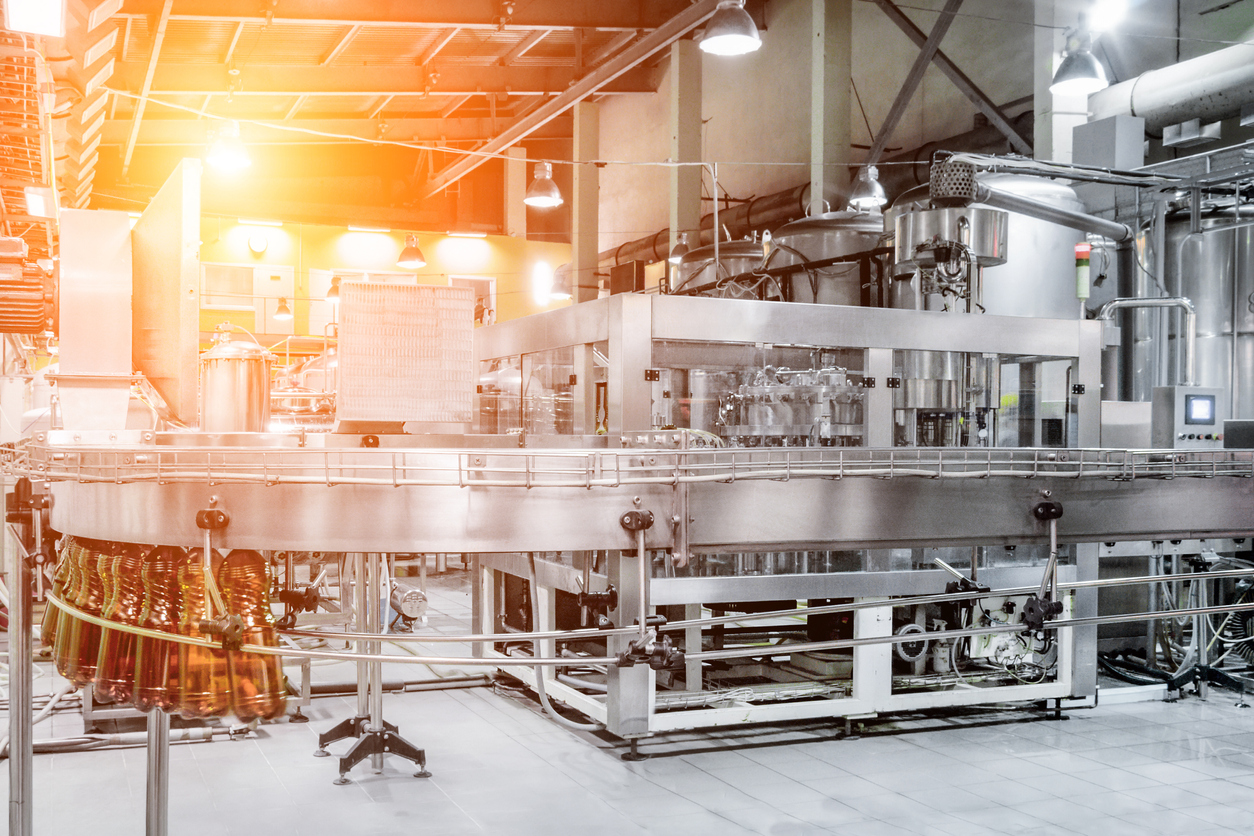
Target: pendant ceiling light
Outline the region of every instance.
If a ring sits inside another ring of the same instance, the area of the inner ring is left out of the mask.
[[[699,44],[701,50],[709,54],[733,56],[746,54],[758,50],[761,45],[761,38],[755,23],[744,7],[744,0],[721,0],[714,14],[709,20]]]
[[[397,266],[406,269],[419,269],[426,266],[427,262],[418,245],[418,241],[417,236],[411,234],[406,236],[406,244],[397,262]]]
[[[540,162],[535,165],[533,182],[529,188],[524,199],[524,204],[537,208],[553,208],[561,205],[564,201],[560,191],[552,178],[552,165],[547,162]]]
[[[877,166],[864,166],[859,172],[852,187],[849,199],[850,206],[859,211],[868,211],[881,208],[887,203],[887,197],[883,187],[878,180],[878,171]]]
[[[1050,86],[1051,93],[1070,96],[1086,96],[1104,89],[1110,84],[1101,64],[1091,52],[1091,34],[1086,30],[1081,28],[1068,38],[1068,48]]]

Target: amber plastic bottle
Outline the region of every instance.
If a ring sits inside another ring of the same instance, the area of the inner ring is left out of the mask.
[[[269,581],[265,559],[256,551],[236,550],[229,553],[218,570],[218,581],[228,613],[239,615],[245,624],[243,643],[267,646],[277,646],[269,600]],[[280,661],[278,656],[232,651],[228,655],[232,692],[232,710],[241,721],[247,722],[257,718],[274,719],[285,712],[286,702]]]
[[[64,594],[70,577],[70,550],[75,540],[67,536],[61,541],[57,564],[54,574],[51,592],[53,596],[60,600]],[[60,620],[61,610],[50,603],[45,606],[41,621],[40,634],[42,647],[54,648],[56,631]]]
[[[201,718],[224,715],[231,710],[231,684],[227,653],[221,649],[179,644],[178,649],[179,686],[173,709],[186,718]],[[198,626],[209,610],[207,603],[208,595],[202,561],[203,550],[193,548],[179,561],[177,575],[182,601],[182,614],[178,632],[189,637],[216,639],[201,632]],[[222,560],[215,555],[212,569],[215,573]]]
[[[144,595],[139,627],[173,633],[177,632],[181,604],[176,574],[178,561],[183,557],[182,549],[159,545],[145,556],[142,567],[142,583]],[[177,695],[178,683],[178,655],[176,643],[164,640],[140,636],[136,642],[133,699],[135,707],[145,712],[155,708],[170,710]]]
[[[75,605],[82,590],[83,579],[82,564],[84,548],[77,540],[70,539],[65,552],[65,559],[67,563],[67,571],[65,585],[63,591],[63,599],[67,604]],[[54,628],[53,658],[56,669],[63,676],[68,677],[68,669],[71,633],[71,627],[75,620],[68,614],[60,610]]]
[[[97,666],[96,692],[122,705],[129,704],[132,697],[138,635],[118,630],[106,630],[102,638]],[[124,545],[119,551],[113,562],[113,593],[106,603],[102,616],[117,623],[135,626],[139,624],[144,597],[142,574],[144,556],[142,546]]]
[[[81,687],[91,683],[95,678],[102,628],[83,620],[74,618],[60,628],[63,637],[58,639],[58,648],[63,648],[64,669],[60,672],[74,685]],[[103,606],[103,587],[99,566],[103,545],[98,543],[85,543],[79,554],[80,581],[77,595],[73,603],[79,609],[91,615],[99,616]]]

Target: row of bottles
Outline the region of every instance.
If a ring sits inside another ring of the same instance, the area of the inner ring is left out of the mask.
[[[44,644],[52,649],[57,670],[78,687],[93,683],[98,694],[144,711],[158,708],[190,719],[233,714],[243,721],[281,717],[286,703],[279,656],[196,646],[142,636],[85,622],[49,605],[43,617],[42,634]],[[118,623],[197,638],[210,638],[199,629],[209,610],[202,551],[67,539],[63,539],[53,583],[53,595],[82,611]],[[227,613],[239,616],[244,623],[243,643],[272,647],[277,645],[269,599],[269,581],[266,560],[256,551],[235,550],[223,557],[214,552],[211,566]]]

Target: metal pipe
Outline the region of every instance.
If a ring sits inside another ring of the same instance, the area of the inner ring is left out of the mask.
[[[9,606],[9,682],[10,686],[9,719],[10,758],[9,775],[9,833],[13,836],[33,836],[32,814],[33,800],[33,683],[31,649],[32,631],[31,602],[31,570],[24,548],[10,555],[8,571],[10,601]],[[40,548],[40,512],[36,509],[32,514],[36,549]],[[4,507],[5,480],[0,477],[0,507]],[[0,530],[0,556],[4,556],[6,532]]]
[[[366,606],[367,596],[365,580],[365,553],[358,552],[353,554],[354,588],[354,625],[358,633],[363,635],[370,632]],[[369,713],[368,697],[369,671],[366,663],[357,663],[357,718],[366,717]],[[368,641],[360,640],[357,643],[357,653],[369,653]]]
[[[1160,297],[1151,299],[1121,298],[1112,300],[1104,304],[1099,310],[1096,316],[1098,320],[1109,320],[1115,311],[1139,308],[1181,308],[1185,313],[1185,329],[1184,352],[1180,366],[1181,385],[1193,385],[1195,377],[1196,312],[1190,300],[1185,297]]]
[[[148,714],[147,764],[146,836],[168,836],[169,779],[169,752],[170,736],[169,715],[159,708],[155,708]]]
[[[649,571],[649,563],[645,546],[645,530],[642,528],[637,530],[637,556],[639,563],[639,609],[638,613],[639,625],[639,635],[642,641],[648,639],[647,615],[648,611]]]
[[[1089,233],[1097,234],[1119,243],[1133,240],[1135,234],[1132,228],[1124,224],[1083,213],[1073,211],[994,188],[977,181],[974,202],[1002,209]]]
[[[1246,43],[1232,46],[1163,68],[1146,72],[1135,78],[1111,86],[1088,97],[1089,120],[1095,121],[1118,115],[1129,115],[1144,118],[1146,130],[1155,131],[1192,119],[1208,122],[1237,114],[1242,106],[1254,100],[1254,45]]]
[[[376,635],[382,633],[382,586],[381,581],[383,558],[382,552],[368,554],[369,600],[368,604],[370,631]],[[384,727],[382,702],[383,694],[382,663],[373,660],[369,665],[370,690],[369,701],[370,727],[372,731],[382,733]],[[377,772],[381,772],[383,768],[383,753],[379,752],[371,755],[372,768]],[[377,655],[381,654],[381,642],[376,640],[370,643],[370,653]]]

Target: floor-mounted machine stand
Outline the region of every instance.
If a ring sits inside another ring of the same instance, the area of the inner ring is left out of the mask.
[[[419,767],[414,777],[428,777],[425,752],[414,746],[399,735],[397,727],[383,719],[382,700],[382,661],[358,661],[357,714],[341,722],[320,736],[315,756],[326,757],[330,754],[326,748],[330,743],[350,738],[357,740],[339,760],[339,776],[334,783],[341,785],[351,783],[346,774],[356,765],[368,757],[375,772],[382,771],[384,754],[391,754],[410,761]],[[354,624],[357,631],[381,635],[385,622],[384,608],[387,600],[384,595],[382,579],[385,557],[382,553],[354,553]],[[381,651],[381,641],[358,641],[358,652],[377,656]]]

